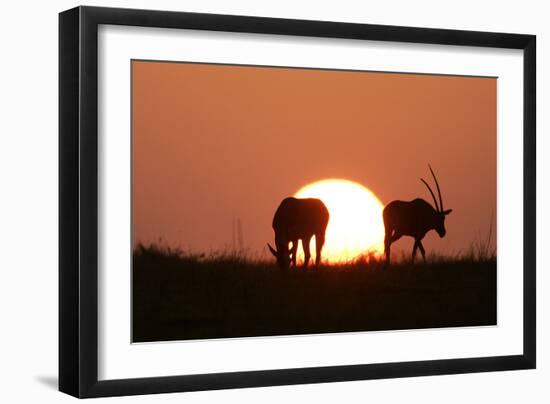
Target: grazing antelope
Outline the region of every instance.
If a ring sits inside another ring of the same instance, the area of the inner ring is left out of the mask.
[[[390,252],[391,244],[399,239],[403,236],[410,236],[414,238],[414,244],[412,254],[413,263],[418,249],[419,249],[425,262],[425,250],[422,244],[422,240],[429,230],[435,230],[442,239],[446,235],[445,223],[445,216],[451,213],[452,209],[444,210],[443,205],[440,188],[436,177],[430,165],[429,168],[436,185],[439,198],[439,205],[432,190],[426,181],[421,178],[421,180],[427,187],[435,203],[435,210],[428,202],[423,199],[418,198],[411,201],[392,201],[383,209],[383,218],[385,230],[385,238],[384,243],[386,259],[386,266],[390,261]]]
[[[316,250],[315,265],[318,266],[321,258],[321,251],[325,241],[325,235],[326,229],[329,219],[329,214],[328,210],[322,201],[314,198],[300,199],[290,197],[284,199],[276,211],[273,220],[272,225],[275,235],[276,250],[268,243],[269,250],[276,257],[279,267],[283,269],[288,269],[291,261],[296,267],[296,258],[298,246],[298,240],[302,240],[302,247],[304,251],[304,268],[308,265],[310,258],[310,242],[312,237],[315,236],[316,244]],[[289,243],[293,244],[289,249]]]

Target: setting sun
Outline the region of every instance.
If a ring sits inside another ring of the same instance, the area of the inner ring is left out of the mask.
[[[358,183],[341,179],[326,179],[309,184],[301,188],[294,196],[298,198],[317,198],[322,200],[329,210],[330,218],[326,232],[326,241],[322,253],[323,261],[336,262],[347,261],[368,253],[381,254],[383,250],[384,229],[382,218],[383,205],[373,192]],[[299,260],[303,259],[303,253],[298,255]],[[316,250],[312,246],[312,251]]]

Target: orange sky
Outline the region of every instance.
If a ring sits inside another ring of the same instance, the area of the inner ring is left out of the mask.
[[[427,164],[432,163],[441,185],[445,207],[454,209],[446,220],[447,236],[441,240],[433,231],[426,236],[424,244],[428,252],[451,253],[466,249],[474,241],[487,235],[492,215],[496,218],[496,100],[497,78],[482,78],[217,65],[132,61],[133,243],[159,240],[196,252],[223,249],[232,246],[232,224],[237,218],[241,221],[245,246],[253,252],[264,250],[265,243],[274,239],[271,224],[273,213],[282,199],[293,194],[304,185],[325,178],[342,178],[359,182],[373,191],[384,204],[396,199],[407,200],[421,197],[433,203],[419,176],[431,181]],[[410,251],[413,239],[405,239],[394,246]]]

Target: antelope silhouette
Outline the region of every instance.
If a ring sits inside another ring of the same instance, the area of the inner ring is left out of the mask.
[[[275,235],[275,240],[276,250],[268,243],[269,250],[276,257],[279,268],[287,269],[291,261],[296,267],[296,258],[298,246],[298,240],[302,240],[302,246],[304,253],[304,268],[308,265],[310,258],[310,242],[312,237],[315,236],[316,244],[316,250],[315,265],[318,266],[321,259],[321,251],[325,241],[325,235],[326,229],[329,219],[329,214],[328,210],[322,201],[314,198],[299,199],[292,197],[284,199],[275,212],[272,224]],[[289,243],[293,244],[289,249]]]
[[[398,200],[390,202],[383,210],[383,218],[385,230],[385,238],[384,243],[386,259],[386,266],[390,261],[390,254],[391,244],[399,239],[403,236],[409,236],[414,238],[414,244],[412,254],[412,261],[414,262],[417,250],[419,249],[425,263],[425,250],[422,244],[422,240],[427,233],[431,230],[435,230],[442,239],[446,235],[445,222],[445,216],[452,212],[452,208],[444,211],[440,188],[436,177],[430,165],[428,165],[436,186],[439,198],[439,204],[432,189],[424,179],[420,178],[422,182],[426,185],[434,201],[435,208],[425,200],[418,198],[411,201],[402,201]]]

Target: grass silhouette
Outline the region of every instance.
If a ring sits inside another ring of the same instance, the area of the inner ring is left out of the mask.
[[[486,243],[473,244],[469,251],[452,257],[430,256],[426,265],[421,260],[413,264],[404,258],[385,269],[383,262],[371,257],[362,257],[351,262],[303,269],[298,267],[282,271],[272,262],[249,256],[245,253],[231,253],[189,254],[181,250],[157,245],[137,245],[133,255],[132,300],[133,342],[326,333],[489,325],[496,325],[496,255],[489,247],[490,241]]]

